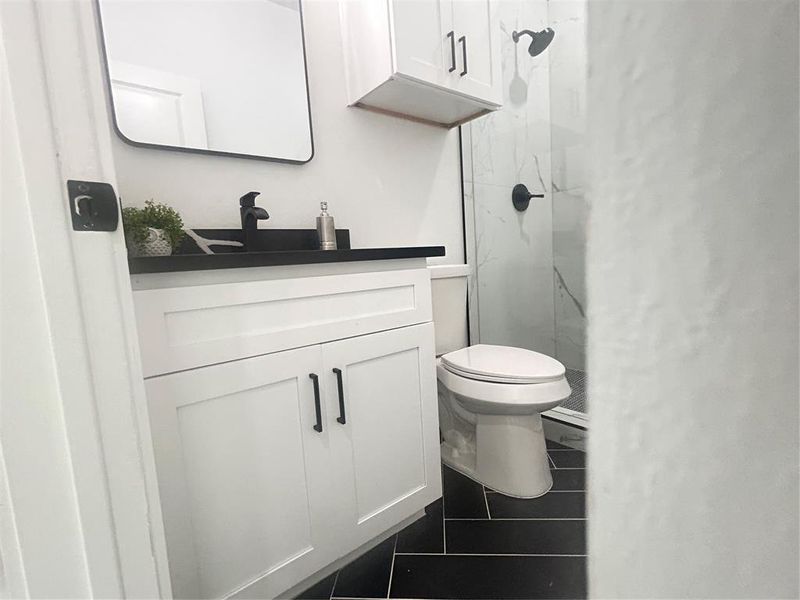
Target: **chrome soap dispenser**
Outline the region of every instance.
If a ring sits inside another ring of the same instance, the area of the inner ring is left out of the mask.
[[[333,250],[337,249],[336,234],[335,229],[334,218],[327,213],[327,202],[324,201],[320,203],[321,213],[316,219],[316,224],[321,250]]]

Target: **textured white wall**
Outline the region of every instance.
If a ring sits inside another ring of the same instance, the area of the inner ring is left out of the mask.
[[[315,157],[306,165],[287,165],[252,160],[188,154],[131,147],[115,137],[113,148],[122,203],[139,206],[150,197],[169,204],[179,210],[190,227],[240,227],[238,197],[251,189],[263,192],[257,203],[267,209],[272,218],[261,227],[314,228],[320,200],[326,200],[339,228],[350,228],[354,247],[409,245],[446,245],[447,256],[434,262],[464,263],[458,132],[347,107],[342,48],[337,2],[330,0],[305,0],[303,4],[315,151]]]
[[[589,504],[590,593],[592,597],[798,597],[798,3],[792,0],[726,2],[686,0],[647,2],[625,0],[589,3],[589,115],[591,203],[588,261],[591,418]]]

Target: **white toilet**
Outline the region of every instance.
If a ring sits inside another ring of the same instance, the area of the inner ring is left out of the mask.
[[[467,285],[466,270],[432,268],[433,315],[436,332],[438,389],[442,460],[447,465],[491,489],[519,498],[531,498],[543,495],[552,487],[552,481],[540,413],[556,406],[569,397],[571,390],[565,376],[565,368],[560,362],[543,354],[519,348],[481,344],[467,347],[465,304]]]

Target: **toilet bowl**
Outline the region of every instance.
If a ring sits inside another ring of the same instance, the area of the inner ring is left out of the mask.
[[[552,482],[540,413],[555,407],[571,394],[562,364],[549,356],[520,348],[479,344],[468,347],[466,302],[469,267],[465,265],[430,266],[433,318],[435,325],[440,429],[442,435],[441,456],[444,463],[487,487],[511,496],[529,498],[540,496],[551,488]]]
[[[570,396],[571,390],[565,378],[565,368],[560,362],[543,354],[519,348],[479,344],[444,354],[437,362],[440,429],[442,434],[441,455],[445,464],[493,490],[515,497],[530,498],[540,496],[551,489],[552,481],[540,413],[555,407]]]

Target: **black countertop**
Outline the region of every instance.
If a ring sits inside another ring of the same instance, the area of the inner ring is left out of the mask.
[[[444,246],[426,246],[420,247],[375,248],[326,250],[300,250],[249,252],[231,252],[216,254],[179,254],[167,256],[128,258],[130,274],[209,270],[269,266],[295,265],[361,261],[403,259],[445,256]]]

